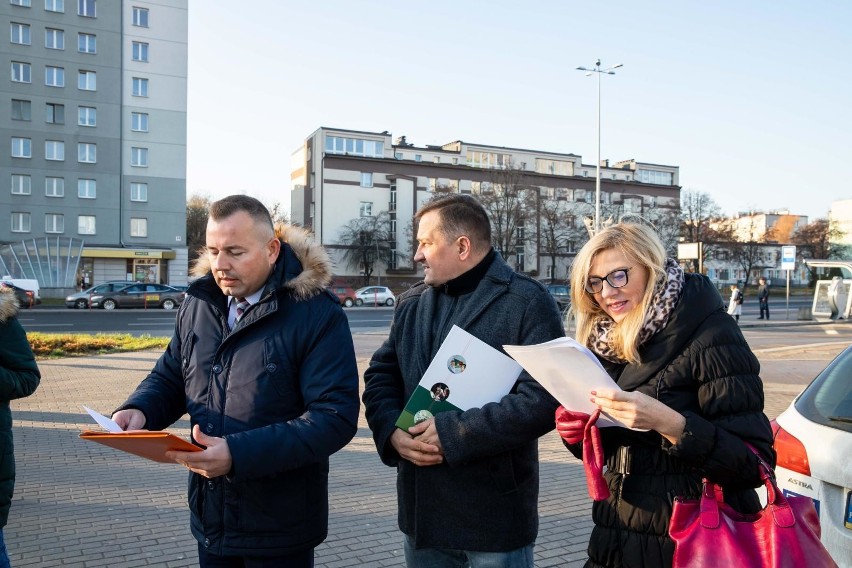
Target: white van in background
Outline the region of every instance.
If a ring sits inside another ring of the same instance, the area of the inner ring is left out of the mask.
[[[8,276],[3,276],[0,280],[9,282],[23,289],[32,291],[35,299],[40,299],[40,288],[38,280],[34,279],[15,279]]]

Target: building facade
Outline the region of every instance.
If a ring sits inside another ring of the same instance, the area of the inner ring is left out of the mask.
[[[9,71],[0,84],[0,101],[10,112],[0,113],[0,138],[7,145],[0,158],[0,230],[0,272],[13,277],[38,279],[43,291],[56,288],[56,296],[76,286],[112,279],[130,279],[172,283],[186,283],[187,257],[185,230],[186,174],[187,0],[134,1],[130,0],[11,0],[0,4],[0,17],[10,36],[1,60]]]
[[[495,194],[511,193],[512,188],[523,188],[525,215],[503,231],[509,234],[500,247],[502,255],[517,269],[542,279],[565,280],[575,252],[588,237],[585,219],[594,217],[596,165],[583,163],[579,155],[471,143],[458,140],[439,146],[415,146],[403,136],[393,139],[389,132],[356,131],[322,127],[310,135],[291,157],[291,220],[312,230],[318,242],[329,250],[335,262],[337,276],[351,280],[358,277],[363,269],[346,263],[343,257],[347,244],[341,237],[346,227],[359,218],[387,215],[390,229],[387,233],[393,255],[375,268],[380,280],[408,282],[420,276],[412,259],[414,237],[411,226],[414,212],[437,192],[470,193],[491,204]],[[679,169],[675,166],[657,165],[628,160],[611,164],[603,162],[601,172],[601,219],[616,219],[632,214],[651,220],[678,214],[680,203]]]

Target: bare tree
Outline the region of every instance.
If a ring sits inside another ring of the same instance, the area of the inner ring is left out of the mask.
[[[672,208],[660,208],[650,209],[646,215],[649,222],[653,224],[661,241],[665,248],[667,255],[673,258],[677,258],[678,247],[677,246],[680,240],[680,211]]]
[[[200,255],[206,243],[206,229],[208,218],[209,209],[212,202],[210,196],[193,194],[187,201],[186,214],[186,233],[188,252],[188,258],[190,263],[194,262]]]
[[[284,224],[289,224],[289,218],[288,214],[284,209],[284,207],[280,201],[274,201],[270,205],[266,205],[272,219],[273,225]]]
[[[757,225],[754,215],[750,215],[749,225],[745,228],[744,235],[738,240],[732,240],[728,246],[731,252],[732,258],[744,271],[745,277],[742,290],[743,294],[748,286],[752,271],[770,267],[766,262],[763,254],[766,243],[774,240],[774,229],[768,229],[762,235]]]
[[[550,273],[552,278],[555,278],[558,257],[563,256],[569,252],[568,247],[574,236],[573,224],[576,219],[566,210],[565,203],[554,199],[549,199],[543,196],[539,196],[539,209],[540,253],[549,257],[551,269]]]
[[[721,217],[721,209],[708,193],[691,190],[686,190],[681,193],[680,229],[680,235],[686,243],[702,243],[703,261],[711,257],[714,251],[724,247],[723,243],[728,243],[734,240],[733,231],[729,225],[718,222]]]
[[[844,234],[836,222],[831,222],[826,218],[817,219],[805,226],[798,229],[792,237],[792,244],[796,244],[798,256],[803,259],[823,259],[842,258],[845,254],[847,247],[831,243],[841,240]],[[818,278],[815,270],[808,267],[809,278],[812,286]]]
[[[363,270],[364,285],[368,286],[379,261],[388,266],[392,265],[394,253],[392,245],[391,223],[388,212],[384,211],[375,216],[354,218],[344,225],[340,232],[338,242],[344,246],[343,258],[349,267]]]
[[[519,248],[525,248],[532,240],[534,233],[532,229],[536,206],[538,188],[530,185],[528,178],[524,170],[516,167],[511,162],[498,169],[490,171],[490,182],[483,187],[479,199],[488,214],[492,227],[492,244],[506,261],[516,255]]]

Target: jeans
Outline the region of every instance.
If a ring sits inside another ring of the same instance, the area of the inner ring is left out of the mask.
[[[411,537],[405,534],[404,547],[407,568],[533,568],[533,550],[534,544],[507,552],[482,552],[462,550],[427,548],[415,549]]]
[[[769,319],[769,311],[768,302],[763,302],[762,300],[759,304],[760,308],[760,319],[764,319],[764,315],[765,315],[765,319]]]
[[[6,546],[2,529],[0,529],[0,568],[10,568],[11,566]]]
[[[255,557],[221,556],[211,554],[199,543],[198,551],[199,563],[199,568],[314,568],[314,550],[312,549],[284,556],[272,557]]]

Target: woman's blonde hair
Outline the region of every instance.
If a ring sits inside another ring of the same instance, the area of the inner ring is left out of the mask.
[[[576,340],[589,347],[593,344],[596,322],[609,317],[590,294],[585,291],[585,285],[589,277],[590,267],[596,255],[605,250],[617,249],[633,262],[644,267],[648,275],[646,288],[640,305],[630,311],[622,321],[613,327],[609,340],[614,354],[630,363],[640,363],[638,337],[657,285],[666,278],[665,266],[666,260],[665,249],[653,228],[648,225],[622,222],[602,229],[581,248],[573,263],[570,280],[571,284],[572,310],[576,320]]]

